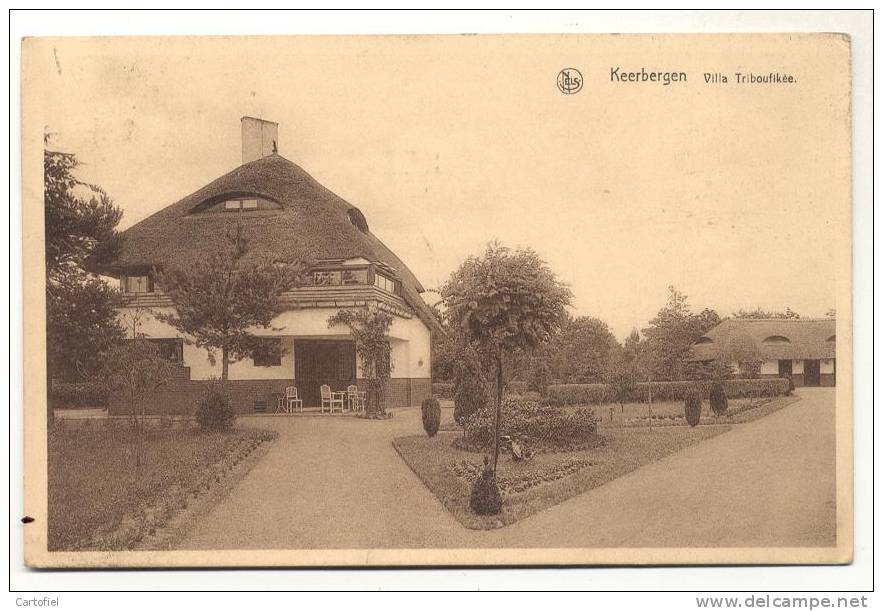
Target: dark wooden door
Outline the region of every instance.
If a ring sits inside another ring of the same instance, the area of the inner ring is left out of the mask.
[[[820,386],[820,360],[804,360],[804,386]]]
[[[295,378],[299,394],[305,406],[312,407],[321,405],[320,386],[327,383],[334,391],[346,390],[347,385],[355,384],[355,354],[354,343],[347,341],[295,341]]]

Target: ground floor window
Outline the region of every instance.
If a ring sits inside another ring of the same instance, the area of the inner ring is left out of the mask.
[[[261,338],[257,349],[253,355],[253,362],[256,367],[268,367],[281,366],[282,348],[281,338]]]
[[[148,341],[157,348],[161,356],[169,360],[176,362],[183,362],[183,338],[148,338]]]

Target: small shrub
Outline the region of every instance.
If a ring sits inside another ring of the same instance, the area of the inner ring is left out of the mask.
[[[686,395],[685,402],[685,419],[692,428],[699,424],[703,399],[703,394],[697,389],[695,389]]]
[[[421,407],[423,427],[429,437],[434,437],[440,427],[441,409],[438,400],[434,398],[423,399]]]
[[[196,420],[201,430],[206,431],[226,431],[231,429],[235,421],[236,415],[229,395],[217,382],[209,385],[198,403],[196,413]]]
[[[716,416],[721,416],[727,413],[728,407],[728,400],[723,385],[719,382],[714,382],[711,386],[709,398],[710,407]]]
[[[502,505],[502,499],[495,475],[486,456],[484,466],[479,476],[475,481],[473,485],[470,497],[470,507],[477,515],[494,515],[500,512]]]

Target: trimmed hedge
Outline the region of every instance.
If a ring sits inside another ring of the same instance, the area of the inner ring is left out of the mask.
[[[694,427],[698,425],[701,419],[701,414],[703,399],[703,392],[698,388],[694,388],[689,391],[686,396],[684,402],[685,418],[690,427]]]
[[[612,398],[608,386],[604,384],[560,384],[548,386],[545,402],[550,405],[585,405],[611,402]],[[662,382],[639,383],[634,393],[629,397],[630,401],[641,402],[646,401],[650,390],[654,401],[677,401],[684,400],[691,389],[699,389],[705,397],[709,395],[713,381],[672,381]],[[738,379],[721,381],[726,396],[732,399],[745,398],[776,397],[788,394],[789,380],[781,378],[767,379]]]
[[[448,400],[454,399],[455,385],[453,382],[432,382],[432,395],[438,398]]]
[[[433,437],[438,431],[440,424],[441,414],[439,401],[435,398],[427,398],[422,401],[421,409],[422,419],[424,429],[429,437]]]
[[[55,409],[76,408],[103,407],[107,405],[107,397],[100,385],[92,382],[67,382],[53,381],[49,395],[50,402]]]

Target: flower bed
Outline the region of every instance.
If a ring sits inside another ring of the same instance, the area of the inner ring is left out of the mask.
[[[478,516],[469,507],[470,492],[479,462],[474,454],[457,448],[454,443],[459,434],[441,431],[431,439],[424,435],[395,438],[393,444],[400,456],[434,495],[465,527],[475,529],[493,529],[515,522],[574,496],[591,490],[651,462],[729,430],[729,426],[706,426],[702,427],[662,427],[658,429],[620,428],[609,431],[606,445],[589,450],[540,454],[527,461],[516,461],[506,454],[500,456],[497,477],[505,495],[501,513],[493,516]]]
[[[523,470],[515,476],[505,473],[498,475],[497,481],[501,494],[505,498],[511,495],[523,492],[531,488],[566,477],[584,468],[595,465],[592,461],[586,458],[568,458],[560,462],[549,464],[542,464]],[[483,466],[479,463],[463,459],[452,462],[449,468],[454,475],[470,484],[475,481],[481,472]]]

